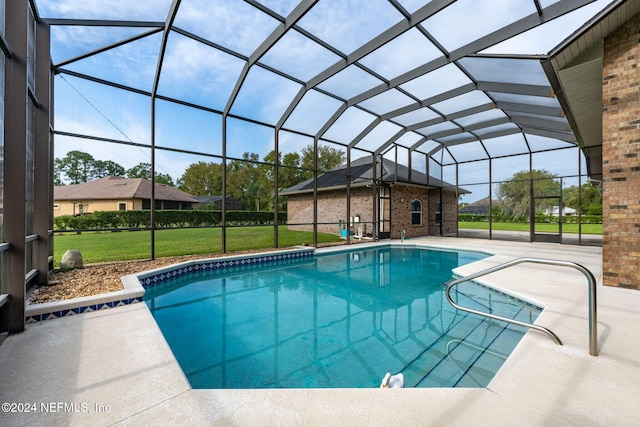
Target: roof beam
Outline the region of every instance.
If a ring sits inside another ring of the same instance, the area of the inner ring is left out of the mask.
[[[409,147],[408,147],[410,152],[413,152],[427,141],[427,138],[423,136],[421,138]]]
[[[319,73],[308,82],[309,87],[317,86],[338,72],[372,52],[379,47],[387,43],[431,16],[453,3],[456,0],[434,0],[416,11],[407,19],[401,21],[389,29],[347,56],[346,60],[341,60]]]
[[[55,74],[64,74],[72,76],[97,83],[116,88],[135,93],[146,96],[151,96],[150,92],[113,82],[102,79],[84,74],[77,72],[60,68],[55,69]]]
[[[171,27],[174,21],[181,2],[181,0],[173,0],[163,27],[164,29],[156,69],[151,94],[153,104],[159,84],[168,38]],[[153,176],[152,181],[153,183]]]
[[[462,127],[463,131],[469,132],[473,132],[479,130],[488,128],[512,122],[509,117],[505,116],[503,117],[478,123],[471,125]]]
[[[448,115],[444,115],[445,121],[450,121],[465,117],[467,116],[494,109],[497,108],[493,102],[490,102],[483,104],[453,113]]]
[[[141,21],[119,20],[99,20],[77,19],[47,18],[43,18],[42,22],[51,26],[82,26],[119,27],[152,27],[163,28],[166,22],[154,21]]]
[[[564,113],[561,107],[557,107],[539,106],[535,105],[518,103],[508,102],[502,102],[498,101],[496,104],[497,108],[504,110],[527,113],[536,114],[555,117],[565,117]]]
[[[490,110],[495,108],[495,105],[492,103],[488,103],[457,112],[453,114],[449,115],[445,115],[441,117],[432,119],[427,121],[414,124],[406,127],[408,131],[417,131],[426,127],[445,122],[454,120],[471,115]]]
[[[365,100],[429,72],[439,67],[468,55],[473,54],[553,19],[563,15],[587,4],[593,0],[572,0],[574,1],[561,2],[551,5],[544,9],[542,17],[537,13],[532,14],[493,32],[453,51],[448,58],[441,57],[395,78],[387,85],[380,85],[349,100],[349,104],[361,102]],[[508,83],[478,82],[477,89],[482,90],[525,94],[539,96],[554,96],[551,86],[523,85]],[[321,83],[310,80],[315,84]]]
[[[544,14],[534,13],[524,18],[499,29],[454,51],[447,57],[443,56],[401,75],[386,84],[379,85],[349,100],[348,105],[353,105],[380,94],[390,89],[398,86],[448,63],[477,52],[566,13],[592,1],[590,0],[575,0],[552,5],[543,10]],[[304,90],[308,90],[312,87],[321,83],[325,80],[389,41],[426,19],[434,13],[451,3],[444,1],[437,4],[433,2],[411,15],[411,19],[402,21],[348,56],[346,60],[341,60],[325,70],[309,81]],[[524,85],[501,84],[496,86],[490,84],[486,86],[505,91],[510,88],[510,92],[521,93],[512,89],[519,88],[521,92],[526,89],[541,89],[538,87],[528,88]],[[294,100],[287,110],[291,114],[299,101]],[[550,87],[545,87],[544,95],[549,95],[553,92]],[[482,90],[478,84],[478,89]]]
[[[411,104],[411,105],[403,107],[399,109],[391,111],[382,115],[381,117],[384,121],[425,107],[428,107],[433,104],[440,102],[465,94],[474,90],[478,87],[473,83],[469,83],[459,87],[442,93],[420,101],[420,105]]]
[[[509,93],[534,96],[547,97],[554,97],[554,93],[552,87],[549,85],[531,85],[511,83],[478,81],[477,88],[479,90],[492,92]]]
[[[120,41],[103,47],[78,56],[74,57],[62,62],[53,65],[54,68],[64,66],[87,58],[104,52],[127,44],[147,37],[157,33],[163,31],[163,28],[155,28],[143,33]]]
[[[552,131],[554,130],[562,132],[571,132],[571,128],[568,122],[564,121],[560,121],[551,119],[547,119],[543,117],[537,117],[519,116],[515,114],[511,114],[511,118],[514,123],[524,126],[536,128],[547,129]]]
[[[464,133],[464,131],[460,128],[455,128],[447,130],[446,130],[427,135],[424,135],[430,139],[437,140],[440,138],[444,138],[445,137],[458,135]]]
[[[377,116],[375,120],[374,120],[349,143],[348,146],[349,149],[354,148],[357,143],[359,142],[370,132],[381,122],[381,119]]]
[[[398,139],[402,136],[407,132],[405,129],[402,129],[399,131],[385,142],[376,150],[374,151],[374,155],[378,155],[384,150],[391,145]]]
[[[225,115],[229,113],[246,78],[252,66],[274,45],[284,36],[289,29],[293,26],[316,4],[318,0],[302,0],[289,15],[285,20],[285,23],[280,24],[261,44],[249,57],[240,75],[237,80],[233,90],[230,95],[224,110]],[[286,118],[281,118],[281,122],[286,121]],[[299,97],[295,98],[299,101]]]
[[[329,118],[317,133],[314,137],[314,139],[318,138],[318,139],[322,137],[328,130],[339,118],[346,110],[348,108],[346,104],[347,103],[343,103],[339,109],[333,114],[331,118]]]
[[[387,43],[454,2],[456,0],[433,0],[428,4],[419,9],[415,12],[407,19],[401,21],[355,51],[350,54],[345,58],[338,61],[308,81],[303,90],[307,91],[323,82],[381,46]],[[279,121],[279,123],[284,123],[288,117],[297,106],[301,98],[297,97],[291,103]],[[388,89],[389,84],[383,84],[378,87],[382,92]],[[352,100],[347,102],[347,106],[355,105],[360,101]]]
[[[556,139],[575,144],[577,144],[577,141],[575,137],[572,133],[552,131],[547,129],[535,128],[537,127],[522,126],[522,131],[523,133],[535,135],[549,138]]]

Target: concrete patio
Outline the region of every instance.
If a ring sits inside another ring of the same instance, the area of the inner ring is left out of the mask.
[[[598,280],[598,332],[599,356],[588,355],[587,281],[582,274],[572,269],[526,264],[486,276],[484,281],[546,306],[536,323],[552,330],[563,340],[564,346],[555,345],[548,337],[536,332],[529,331],[486,389],[289,389],[265,390],[192,390],[144,303],[29,324],[24,333],[8,337],[0,347],[0,368],[3,372],[0,401],[16,404],[8,407],[22,412],[0,412],[0,425],[180,425],[505,425],[597,425],[640,426],[640,408],[637,403],[637,392],[640,381],[640,340],[636,329],[640,318],[640,292],[632,290],[602,287],[601,247],[429,237],[404,242],[436,247],[487,251],[496,255],[459,269],[458,273],[467,274],[507,260],[523,256],[575,261],[590,269]]]

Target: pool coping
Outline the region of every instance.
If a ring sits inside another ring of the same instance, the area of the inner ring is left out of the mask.
[[[144,290],[158,286],[172,279],[188,274],[196,272],[213,271],[218,269],[240,267],[295,260],[311,257],[315,254],[316,248],[312,247],[300,247],[295,249],[247,254],[204,259],[191,260],[129,275],[122,278],[123,281],[137,282]]]
[[[40,321],[47,320],[111,308],[137,303],[142,301],[142,297],[145,291],[140,284],[130,280],[125,281],[121,279],[123,284],[123,290],[116,291],[95,295],[35,304],[28,304],[25,309],[25,323],[35,323]]]
[[[550,306],[540,323],[553,329],[563,340],[565,346],[558,346],[545,336],[535,332],[527,333],[512,356],[486,389],[292,389],[194,390],[190,388],[145,304],[137,304],[28,326],[25,333],[9,336],[0,349],[0,362],[7,373],[1,393],[5,401],[60,401],[111,404],[110,413],[6,414],[16,424],[48,425],[57,424],[106,424],[149,425],[176,422],[192,425],[230,424],[241,425],[269,424],[274,425],[378,424],[449,425],[540,425],[581,423],[587,425],[637,425],[640,415],[635,399],[640,368],[635,362],[640,342],[628,338],[639,318],[637,309],[640,299],[638,291],[602,286],[601,248],[465,239],[464,249],[491,250],[495,255],[463,270],[465,275],[513,258],[534,256],[579,262],[593,272],[599,281],[598,302],[602,329],[600,354],[594,358],[587,353],[586,292],[582,275],[569,271],[556,271],[524,264],[489,276],[494,284],[545,302]],[[464,243],[449,238],[430,238],[424,242],[431,247],[461,247]]]
[[[270,251],[266,252],[216,257],[191,260],[133,274],[122,276],[121,279],[123,290],[116,291],[90,296],[27,305],[25,309],[25,324],[35,323],[45,320],[50,320],[84,313],[118,307],[142,302],[143,296],[147,288],[153,287],[173,278],[196,271],[203,271],[221,268],[248,265],[259,263],[276,262],[310,256],[315,253],[315,247],[299,246],[294,249]]]
[[[342,252],[355,250],[353,245],[319,248],[304,246],[298,246],[293,249],[268,251],[259,253],[243,254],[191,260],[133,274],[122,276],[123,290],[116,291],[84,297],[34,304],[27,304],[25,311],[25,323],[31,323],[127,305],[142,302],[146,289],[157,286],[169,280],[192,272],[212,270],[220,268],[237,267],[259,263],[276,262],[315,255]],[[417,243],[400,243],[392,241],[372,242],[365,247],[405,247],[452,251],[460,250],[484,253],[491,256],[491,252],[453,248],[444,248]],[[544,306],[536,302],[524,300],[538,306]],[[523,299],[518,296],[502,291],[513,297]]]
[[[452,279],[464,276],[456,272],[460,268],[471,266],[479,262],[492,258],[495,254],[485,250],[463,248],[459,247],[444,247],[421,242],[413,243],[406,243],[398,241],[384,241],[382,242],[372,242],[364,246],[356,245],[336,246],[319,248],[311,247],[304,247],[300,250],[279,251],[248,255],[224,257],[209,259],[192,260],[170,265],[125,276],[121,279],[137,283],[146,290],[159,289],[161,293],[163,285],[170,287],[177,283],[172,279],[196,273],[212,272],[218,268],[251,267],[257,262],[267,263],[271,261],[287,259],[294,255],[297,261],[304,257],[311,258],[320,255],[329,255],[352,252],[360,250],[364,251],[379,248],[405,248],[457,253],[462,252],[483,254],[488,256],[481,259],[464,264],[451,270]],[[488,281],[472,280],[471,282],[478,286],[518,301],[525,306],[537,311],[539,316],[545,309],[547,304],[495,285]],[[228,391],[234,388],[208,389],[194,389],[189,382],[189,390],[221,390]],[[484,386],[477,389],[487,389],[489,386]],[[465,388],[476,389],[476,387],[463,387]],[[447,282],[443,282],[442,286],[446,286]],[[317,390],[317,388],[309,388],[309,390]],[[186,379],[186,374],[180,369]],[[500,369],[494,373],[494,378]],[[260,258],[260,262],[255,258]]]

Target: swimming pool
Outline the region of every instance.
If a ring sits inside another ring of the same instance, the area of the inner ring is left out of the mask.
[[[390,245],[303,257],[282,262],[246,263],[191,273],[165,281],[161,286],[148,288],[144,298],[172,350],[193,388],[346,388],[378,387],[385,372],[404,373],[406,387],[486,387],[525,332],[522,328],[456,311],[445,299],[443,282],[451,278],[453,268],[487,257],[481,253],[445,251]],[[530,322],[538,316],[539,308],[474,283],[464,283],[453,295],[463,305]]]

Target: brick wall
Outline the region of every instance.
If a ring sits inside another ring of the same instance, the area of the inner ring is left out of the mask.
[[[458,227],[458,200],[457,202],[456,192],[444,191],[442,193],[443,214],[442,235],[456,235]],[[435,236],[440,235],[441,226],[435,222],[436,214],[436,205],[440,198],[440,190],[429,190],[429,208],[428,212],[429,218],[429,235]]]
[[[397,185],[392,188],[392,217],[391,238],[395,239],[399,239],[403,230],[406,231],[405,237],[413,237],[424,236],[428,234],[428,221],[429,217],[428,208],[428,190],[422,188]],[[412,219],[411,202],[415,199],[422,201],[422,225],[412,225]]]
[[[326,224],[318,224],[318,232],[331,233],[337,234],[339,220],[347,221],[346,210],[346,190],[336,190],[334,191],[322,191],[318,193],[318,221]],[[293,230],[313,231],[313,193],[306,194],[293,195],[288,197],[287,212],[289,228]],[[373,200],[371,188],[362,187],[351,188],[351,216],[360,216],[360,223],[372,223]],[[369,224],[367,232],[371,232]]]
[[[638,66],[640,59],[640,15],[637,15],[604,40],[603,77],[603,279],[605,285],[640,289],[640,111],[640,74]]]
[[[440,234],[440,226],[435,226],[435,204],[440,198],[440,190],[429,190],[417,187],[400,185],[394,185],[391,189],[391,213],[385,203],[384,219],[388,219],[390,214],[392,219],[390,233],[392,239],[399,239],[403,230],[406,230],[406,237],[414,237]],[[337,233],[339,220],[347,221],[346,212],[346,195],[345,190],[318,192],[318,221],[328,224],[318,224],[318,232]],[[304,194],[289,196],[287,210],[289,228],[293,230],[313,231],[313,197],[312,193]],[[354,226],[354,233],[360,227],[368,233],[372,233],[373,219],[373,196],[371,188],[358,187],[351,189],[351,209],[350,216],[360,216],[360,225]],[[454,192],[443,192],[444,217],[443,234],[455,234],[457,229],[457,200]],[[422,200],[422,225],[412,225],[411,201],[415,199]]]

